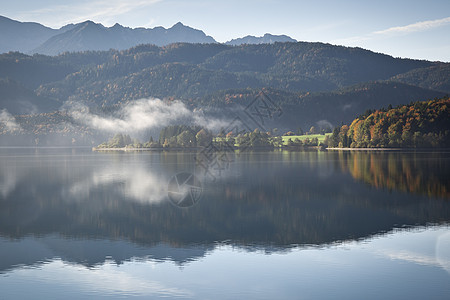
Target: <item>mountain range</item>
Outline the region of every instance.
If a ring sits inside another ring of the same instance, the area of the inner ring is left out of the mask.
[[[233,45],[252,44],[269,44],[277,42],[297,42],[296,40],[291,38],[291,37],[284,35],[274,35],[267,33],[264,36],[260,37],[251,36],[249,35],[242,38],[233,39],[225,43],[225,44],[229,45]]]
[[[116,23],[113,27],[108,27],[89,21],[76,24],[68,24],[56,30],[37,23],[15,21],[0,15],[0,53],[12,51],[18,51],[23,53],[32,54],[57,55],[64,52],[91,51],[102,51],[111,49],[124,50],[142,44],[152,44],[158,46],[164,46],[169,44],[181,42],[194,43],[218,43],[210,36],[206,35],[203,31],[186,26],[179,22],[167,29],[163,27],[147,28],[128,28]],[[243,38],[234,39],[226,43],[230,45],[255,44],[281,42],[296,42],[296,40],[284,35],[276,35],[266,34],[261,37],[247,36]]]
[[[13,115],[22,115],[16,119],[25,134],[33,140],[47,133],[82,134],[84,142],[92,129],[77,123],[62,109],[67,103],[87,105],[90,110],[103,114],[118,110],[125,105],[143,98],[159,98],[169,102],[179,98],[190,110],[202,110],[220,118],[230,108],[243,109],[250,104],[261,91],[283,110],[283,117],[265,125],[268,129],[276,127],[288,130],[300,127],[307,129],[313,125],[324,124],[334,126],[350,122],[357,116],[370,109],[376,109],[444,96],[450,93],[450,63],[397,58],[363,49],[308,42],[274,42],[274,36],[268,35],[256,40],[246,37],[229,45],[217,43],[202,32],[178,23],[171,28],[131,29],[118,25],[108,28],[90,21],[79,24],[65,26],[38,47],[57,54],[59,47],[79,45],[71,51],[56,55],[30,55],[14,52],[0,54],[0,111],[4,110]],[[163,32],[160,42],[163,46],[147,43],[120,50],[114,49],[128,42],[131,46],[138,36],[160,36],[158,32]],[[187,36],[186,29],[190,37],[196,36],[199,42],[191,43],[168,43],[172,40]],[[89,43],[108,50],[89,51],[82,50]],[[0,137],[12,133],[0,121]],[[107,44],[118,32],[122,32],[116,44]],[[39,30],[47,30],[37,24],[25,24]],[[287,39],[286,35],[275,37]],[[18,24],[9,22],[14,27]]]
[[[26,54],[53,36],[63,32],[64,29],[57,30],[49,28],[37,23],[16,21],[2,16],[0,16],[0,53],[4,53],[10,51],[18,51]]]

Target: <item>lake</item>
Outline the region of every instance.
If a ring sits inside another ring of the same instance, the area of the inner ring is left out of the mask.
[[[236,299],[449,299],[450,292],[450,152],[407,151],[371,152],[314,151],[296,152],[285,151],[228,153],[190,152],[94,152],[85,148],[0,148],[0,298],[5,299],[151,298]]]

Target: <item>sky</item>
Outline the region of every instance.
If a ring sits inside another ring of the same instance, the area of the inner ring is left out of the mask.
[[[63,0],[0,0],[0,15],[23,22],[37,22],[49,27],[58,28],[69,23],[76,23],[91,20],[109,27],[116,23],[133,28],[139,27],[152,28],[158,26],[168,28],[179,22],[194,28],[200,29],[220,42],[248,35],[261,36],[266,33],[277,34],[285,34],[299,41],[320,42],[353,47],[359,47],[398,57],[450,62],[450,0],[380,0],[376,1],[356,0],[231,0],[224,1],[212,0],[82,0],[75,1]]]

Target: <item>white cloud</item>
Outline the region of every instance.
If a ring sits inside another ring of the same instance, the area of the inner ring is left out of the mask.
[[[96,129],[111,132],[133,132],[165,126],[175,121],[189,117],[192,114],[181,101],[175,101],[171,103],[166,103],[159,99],[143,99],[134,101],[124,107],[119,114],[119,116],[113,117],[105,117],[89,113],[87,108],[79,104],[70,110],[74,119]]]
[[[450,274],[450,250],[449,252],[450,246],[450,231],[449,231],[440,235],[437,240],[436,245],[436,258],[440,265]]]
[[[6,109],[2,109],[1,111],[0,109],[0,126],[2,123],[4,127],[5,125],[6,130],[10,131],[14,131],[22,129],[21,128],[19,124],[18,125],[15,119]]]
[[[13,192],[16,187],[17,183],[20,180],[18,179],[24,175],[19,173],[20,168],[19,170],[16,166],[11,166],[9,163],[8,165],[9,159],[3,159],[3,157],[1,161],[0,159],[0,195],[4,198],[6,199],[11,192]]]
[[[141,99],[131,102],[123,107],[119,113],[115,116],[101,116],[89,113],[87,108],[79,103],[68,109],[74,119],[95,129],[114,133],[121,132],[125,133],[136,132],[140,132],[143,130],[149,130],[166,126],[177,122],[183,124],[195,124],[213,130],[217,130],[222,127],[226,126],[229,122],[227,120],[215,119],[208,117],[201,111],[190,111],[181,101],[165,102],[159,99]]]
[[[117,185],[122,187],[119,191],[127,198],[142,203],[151,203],[155,204],[167,199],[167,182],[169,181],[160,174],[156,174],[141,166],[134,165],[130,166],[118,166],[110,166],[94,172],[90,175],[79,181],[74,183],[67,189],[62,190],[76,199],[81,199],[89,198],[90,193],[96,188],[101,187],[110,189]],[[63,193],[64,198],[67,199],[67,194]]]
[[[403,33],[403,34],[421,31],[424,31],[432,29],[449,24],[450,24],[450,17],[446,17],[448,18],[444,18],[435,20],[424,21],[411,24],[404,26],[393,27],[383,30],[374,32],[374,34],[380,35],[391,34]]]
[[[450,246],[450,236],[449,227],[444,225],[435,227],[423,228],[417,228],[410,230],[397,230],[387,236],[371,241],[371,248],[374,253],[393,260],[403,261],[419,265],[442,268],[450,273],[450,254],[448,250]]]
[[[134,0],[130,1],[114,0],[98,0],[96,1],[75,1],[69,4],[56,5],[25,12],[19,17],[22,19],[30,19],[52,26],[59,27],[71,23],[79,23],[87,20],[91,20],[102,23],[105,25],[113,25],[118,16],[125,15],[133,11],[142,9],[162,1],[163,0]],[[52,20],[53,24],[47,24],[48,20]]]
[[[434,256],[423,254],[405,250],[396,251],[392,251],[386,250],[383,254],[389,258],[395,260],[400,260],[422,265],[432,266],[439,267],[441,266]]]
[[[419,22],[403,26],[393,27],[384,30],[376,31],[363,35],[350,37],[331,41],[334,44],[354,46],[358,45],[361,46],[361,43],[372,40],[374,40],[395,35],[404,35],[416,32],[425,31],[433,29],[450,24],[450,17],[446,18]]]

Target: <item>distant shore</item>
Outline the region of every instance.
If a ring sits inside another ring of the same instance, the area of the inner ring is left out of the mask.
[[[447,148],[344,148],[328,147],[330,148],[326,148],[326,150],[333,150],[352,151],[414,151],[429,150],[427,151],[433,150],[437,151],[442,150],[450,150]]]
[[[329,147],[325,149],[328,150],[335,150],[354,151],[392,151],[409,150],[418,150],[415,148],[343,148],[333,147]]]
[[[205,149],[205,147],[176,147],[160,148],[162,147],[156,148],[133,148],[129,147],[113,148],[106,148],[92,147],[92,151],[116,151],[127,152],[134,151],[197,151]],[[263,147],[243,148],[245,149],[236,148],[232,150],[238,151],[243,150],[258,151],[267,151],[284,150],[293,151],[291,150],[297,151],[302,150],[300,151],[307,150],[317,150],[322,149],[318,146],[313,146],[300,147],[291,146],[293,147],[286,146],[282,148]],[[337,149],[339,148],[334,148]]]
[[[94,147],[93,146],[92,151],[141,151],[168,151],[172,150],[177,151],[183,150],[184,151],[195,151],[203,149],[202,147],[191,147],[187,148],[181,147],[161,148],[133,148],[129,147],[115,148],[104,148]]]
[[[115,148],[105,148],[93,147],[91,151],[117,151],[121,152],[142,151],[196,151],[204,149],[204,147],[182,147],[160,148],[133,148],[129,147]],[[330,147],[322,150],[347,151],[409,151],[432,150],[450,150],[445,148],[347,148]],[[255,148],[247,149],[256,151],[261,150],[311,150],[313,149],[318,150],[322,149],[318,146],[311,146],[302,148],[290,147],[285,147],[282,149]],[[239,148],[234,149],[239,151]]]

